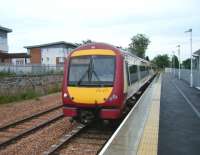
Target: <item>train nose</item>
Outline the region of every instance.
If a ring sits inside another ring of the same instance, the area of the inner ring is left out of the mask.
[[[69,94],[72,99],[73,97],[73,102],[77,103],[92,104],[97,104],[104,103],[106,99],[110,96],[111,93],[113,88],[112,87],[98,88],[92,88],[76,87],[69,87],[67,88],[69,93]]]

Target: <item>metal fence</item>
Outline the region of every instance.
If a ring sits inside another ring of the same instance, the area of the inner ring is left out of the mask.
[[[10,64],[0,64],[0,72],[7,73],[13,73],[17,75],[35,75],[52,74],[63,74],[64,65],[63,64],[55,65],[49,65],[33,64],[16,65]]]
[[[200,71],[195,69],[194,71],[193,69],[193,87],[196,87],[200,88]],[[186,81],[189,85],[190,83],[190,70],[188,69],[181,69],[180,72],[180,79]],[[166,67],[165,72],[169,72],[173,75],[178,78],[179,70],[177,69],[171,68],[167,68]]]

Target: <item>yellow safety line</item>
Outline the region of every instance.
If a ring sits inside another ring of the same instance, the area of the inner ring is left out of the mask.
[[[150,109],[150,112],[145,125],[144,129],[143,134],[140,141],[137,153],[137,155],[156,155],[157,153],[158,140],[159,124],[160,103],[161,85],[161,77],[160,77],[155,86],[155,90],[156,90],[153,97]]]

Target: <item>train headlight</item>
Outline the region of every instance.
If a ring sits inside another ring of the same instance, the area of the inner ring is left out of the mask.
[[[63,95],[64,98],[67,98],[68,96],[67,92],[66,94],[65,92]]]
[[[109,101],[112,101],[118,99],[118,96],[114,94],[109,98]]]

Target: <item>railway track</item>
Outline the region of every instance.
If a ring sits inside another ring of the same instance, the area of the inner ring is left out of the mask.
[[[44,155],[64,154],[74,154],[72,155],[79,154],[97,154],[101,149],[114,132],[116,128],[116,126],[114,126],[114,127],[108,124],[96,123],[91,123],[93,124],[86,125],[80,124],[69,133],[67,133],[61,137],[58,141],[58,143],[51,146],[49,150],[44,152]]]
[[[68,155],[74,154],[72,155],[81,154],[97,154],[100,152],[104,145],[109,139],[117,128],[119,126],[115,125],[116,126],[101,124],[103,123],[97,123],[86,125],[80,124],[69,133],[67,133],[60,138],[57,143],[53,145],[46,151],[42,154],[47,155],[63,154],[65,155],[70,154]],[[125,112],[125,113],[122,119],[127,115],[131,108],[132,108],[143,93],[145,89],[149,86],[154,77],[138,91],[140,91],[140,92],[131,97],[127,102],[127,106],[129,107],[129,110]]]
[[[51,148],[43,153],[47,155],[58,154],[56,153],[63,154],[97,154],[112,135],[115,130],[117,126],[114,127],[96,122],[98,123],[93,123],[88,125],[84,125],[80,124],[71,131],[62,136]],[[59,120],[64,117],[61,111],[62,105],[60,105],[45,111],[37,113],[25,118],[0,127],[0,150],[2,150],[12,143],[14,143],[20,139],[29,135],[50,124]],[[136,101],[141,94],[141,93],[135,96],[134,96],[128,100],[129,106],[133,107]],[[142,92],[144,88],[140,90]]]
[[[42,112],[37,112],[39,113],[34,114],[22,119],[8,124],[1,127],[0,128],[0,149],[3,149],[9,145],[26,136],[29,134],[34,132],[48,125],[49,124],[54,122],[64,117],[63,113],[61,111],[62,105],[60,105],[55,107],[54,107]]]

